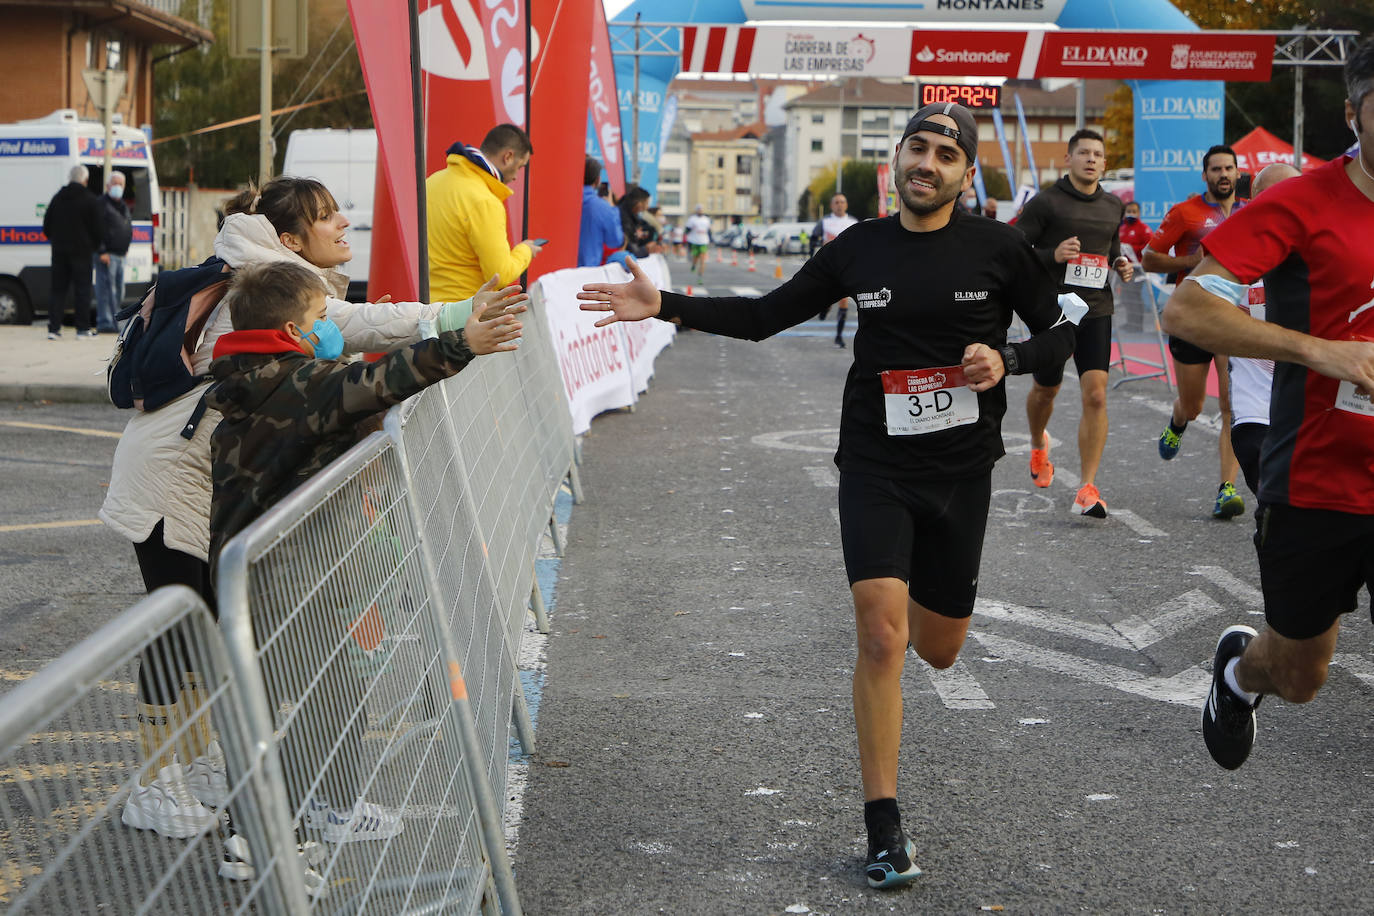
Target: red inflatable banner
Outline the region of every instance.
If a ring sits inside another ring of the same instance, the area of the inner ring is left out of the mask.
[[[350,0],[349,11],[378,138],[377,170],[372,247],[369,276],[369,299],[388,294],[400,302],[418,298],[418,257],[417,188],[414,147],[414,106],[412,96],[409,16],[406,3],[380,3]]]
[[[625,193],[626,185],[625,162],[613,60],[604,6],[597,1],[591,4],[594,17],[590,55],[589,103],[593,128],[598,139],[609,184],[617,199]]]
[[[528,173],[530,185],[529,235],[548,238],[549,243],[532,263],[529,273],[530,283],[547,272],[576,266],[580,218],[584,158],[581,154],[588,119],[589,73],[588,49],[592,43],[593,7],[602,0],[532,0],[531,17],[534,30],[540,37],[539,52],[535,59],[531,84],[530,132],[534,153]],[[575,145],[578,155],[567,155],[569,143]]]

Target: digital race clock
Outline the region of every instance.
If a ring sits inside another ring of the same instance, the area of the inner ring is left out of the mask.
[[[921,83],[920,88],[921,106],[937,103],[955,102],[971,109],[996,108],[1000,105],[1000,86],[990,85],[941,83]]]

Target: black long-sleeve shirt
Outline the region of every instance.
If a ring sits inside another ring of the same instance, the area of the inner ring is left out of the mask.
[[[1121,199],[1098,186],[1093,194],[1086,195],[1073,186],[1068,176],[1063,176],[1051,187],[1030,200],[1023,209],[1016,225],[1026,236],[1043,262],[1059,284],[1059,292],[1075,292],[1088,304],[1090,317],[1111,315],[1114,310],[1110,279],[1111,267],[1122,253],[1119,232],[1124,212],[1124,204]],[[1068,266],[1054,261],[1054,251],[1061,242],[1075,236],[1079,238],[1081,253],[1102,256],[1107,259],[1107,275],[1103,286],[1094,288],[1066,282]]]
[[[1006,410],[1005,384],[977,394],[978,418],[975,423],[916,435],[888,435],[882,371],[960,366],[966,346],[979,342],[998,350],[1006,346],[1006,330],[1015,311],[1034,334],[1028,341],[1014,345],[1018,374],[1064,362],[1073,349],[1073,332],[1057,304],[1054,281],[1020,232],[999,222],[956,212],[946,227],[926,233],[904,229],[896,216],[859,223],[822,248],[789,281],[762,297],[690,297],[663,292],[660,318],[679,318],[691,328],[757,341],[811,318],[824,306],[847,296],[857,303],[858,327],[853,346],[854,361],[845,384],[837,464],[841,470],[898,479],[959,479],[985,474],[1004,453],[999,424]]]

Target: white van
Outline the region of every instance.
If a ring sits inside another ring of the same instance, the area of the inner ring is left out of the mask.
[[[375,129],[326,129],[295,130],[289,136],[282,175],[317,179],[329,189],[349,223],[349,242],[353,258],[341,267],[349,276],[349,300],[365,301],[370,263],[370,246],[376,173],[377,142]]]
[[[63,109],[43,118],[0,125],[0,323],[29,324],[36,311],[46,311],[49,303],[51,248],[41,226],[50,198],[68,182],[70,169],[79,163],[89,167],[89,185],[94,193],[103,192],[104,128],[100,121],[80,119],[73,109]],[[125,302],[141,299],[155,278],[157,256],[154,247],[154,229],[159,217],[159,187],[148,140],[142,131],[116,123],[114,130],[113,166],[127,177],[124,199],[133,216],[133,240],[125,262]]]

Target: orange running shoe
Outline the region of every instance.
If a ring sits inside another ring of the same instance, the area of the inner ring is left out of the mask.
[[[1030,454],[1030,474],[1035,485],[1040,488],[1046,488],[1051,485],[1054,475],[1054,467],[1049,458],[1049,452],[1051,443],[1047,433],[1044,438],[1045,447],[1041,449],[1032,448]]]
[[[1096,518],[1105,518],[1107,514],[1107,507],[1097,488],[1091,484],[1085,484],[1078,491],[1073,507],[1073,511],[1079,514]]]

